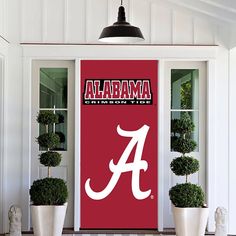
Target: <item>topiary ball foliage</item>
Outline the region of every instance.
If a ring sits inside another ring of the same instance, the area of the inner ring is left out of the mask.
[[[40,158],[39,159],[41,164],[45,166],[54,167],[59,165],[61,161],[62,157],[62,155],[60,153],[51,151],[47,151],[49,152],[45,152],[40,154]]]
[[[68,197],[68,192],[66,184],[64,180],[56,178],[46,178],[34,181],[31,187],[30,192],[31,202],[32,200],[33,205],[63,205],[66,201]]]
[[[197,185],[189,183],[186,183],[182,184],[178,184],[171,188],[169,192],[170,199],[174,206],[183,208],[190,207],[203,207],[204,203],[204,193],[201,187]]]
[[[178,176],[183,176],[192,174],[198,171],[199,169],[199,162],[198,160],[191,157],[186,156],[182,156],[175,159],[171,162],[170,167],[174,174]]]
[[[52,112],[54,111],[40,111],[40,112],[37,117],[37,122],[44,125],[50,125],[48,124],[58,123],[58,117],[57,115]]]
[[[172,146],[173,150],[179,152],[183,154],[192,152],[193,151],[194,151],[197,145],[195,141],[191,139],[187,139],[183,137],[179,137],[177,138],[173,141],[173,142]]]
[[[38,144],[42,147],[49,148],[49,149],[54,148],[60,144],[60,138],[57,134],[53,133],[47,133],[40,135],[37,139]]]
[[[189,114],[186,112],[181,115],[181,119],[179,119],[176,121],[175,122],[174,128],[175,132],[180,134],[182,136],[184,134],[191,134],[193,131],[195,126],[191,119]]]

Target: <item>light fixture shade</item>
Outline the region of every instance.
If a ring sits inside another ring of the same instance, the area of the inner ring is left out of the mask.
[[[144,38],[139,28],[131,25],[127,22],[126,21],[125,14],[125,10],[123,6],[120,6],[119,9],[118,17],[118,21],[116,22],[111,26],[105,27],[102,32],[99,38],[99,41],[109,43],[133,43],[144,40]]]

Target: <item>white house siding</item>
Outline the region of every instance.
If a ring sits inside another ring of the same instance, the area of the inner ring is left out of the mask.
[[[228,183],[229,179],[228,173],[229,169],[229,152],[228,147],[229,139],[228,134],[229,128],[228,129],[229,110],[228,103],[229,81],[228,67],[229,65],[229,51],[223,48],[219,48],[217,57],[216,62],[216,76],[215,91],[216,95],[215,105],[215,154],[215,165],[210,163],[211,167],[215,169],[215,206],[224,206],[227,210],[230,208],[228,199],[229,197],[229,187]]]
[[[235,151],[235,144],[236,140],[235,137],[236,127],[235,123],[236,117],[236,112],[235,105],[236,97],[235,93],[236,89],[236,48],[230,50],[229,65],[230,68],[229,73],[229,171],[229,205],[229,229],[232,234],[236,232],[235,221],[236,203],[235,198],[236,200],[236,190],[235,186],[236,180],[235,168],[236,164]]]
[[[97,39],[104,27],[115,22],[117,18],[117,12],[120,1],[108,0],[35,0],[22,0],[21,15],[21,42],[36,43],[34,42],[49,43],[98,43]],[[218,28],[224,26],[219,26],[217,20],[195,15],[190,11],[182,11],[174,5],[165,3],[166,1],[132,0],[125,1],[127,20],[134,25],[138,25],[141,29],[146,39],[144,43],[163,44],[216,44],[215,40]]]
[[[6,31],[7,15],[7,1],[5,0],[0,0],[0,36],[4,38],[6,38]]]
[[[103,27],[114,22],[117,16],[117,9],[119,5],[119,0],[33,0],[0,0],[0,35],[10,41],[7,68],[8,72],[4,87],[4,149],[2,159],[5,174],[0,176],[4,187],[3,191],[4,201],[2,205],[4,218],[0,225],[1,232],[7,232],[8,228],[7,212],[11,204],[20,204],[25,210],[28,196],[25,196],[25,188],[30,180],[22,174],[30,171],[23,161],[27,140],[22,140],[24,130],[22,126],[25,115],[24,111],[28,109],[23,102],[24,77],[22,75],[23,64],[22,59],[22,49],[19,43],[98,43],[97,39]],[[144,43],[161,44],[189,44],[193,45],[206,44],[212,45],[216,43],[220,45],[215,61],[215,99],[214,103],[215,109],[215,138],[214,163],[211,167],[215,174],[215,181],[214,206],[223,206],[229,210],[229,233],[236,234],[235,216],[236,206],[234,201],[236,193],[234,189],[236,175],[234,170],[235,160],[233,150],[235,139],[234,121],[236,117],[234,105],[236,85],[235,81],[236,73],[235,69],[236,57],[236,49],[228,50],[231,44],[230,39],[230,28],[215,18],[178,6],[167,1],[127,0],[125,2],[127,18],[131,23],[140,27],[146,39]],[[28,219],[23,217],[23,229],[27,231]],[[214,230],[214,219],[212,213],[210,221],[210,230]],[[4,51],[0,45],[0,54]]]
[[[5,81],[7,74],[7,66],[8,48],[8,44],[5,40],[1,39],[0,40],[0,232],[3,232],[3,222],[4,214],[3,210],[4,192],[5,187],[3,181],[5,173],[6,172],[4,168],[4,141],[5,143],[4,134],[5,131],[4,126],[4,114],[5,106],[4,108],[5,98],[4,94],[5,92]]]

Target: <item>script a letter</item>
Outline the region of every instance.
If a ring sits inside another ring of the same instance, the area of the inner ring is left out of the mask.
[[[145,141],[149,128],[149,126],[145,125],[138,130],[134,131],[126,131],[121,129],[118,124],[117,129],[118,134],[123,137],[131,137],[131,139],[116,165],[114,164],[113,160],[110,161],[109,166],[110,171],[114,173],[113,174],[109,182],[103,191],[97,192],[93,191],[90,186],[90,178],[88,178],[85,184],[85,188],[87,195],[91,198],[95,200],[100,200],[106,198],[112,191],[116,185],[122,173],[132,171],[132,190],[133,194],[136,199],[141,200],[146,198],[150,195],[151,191],[150,189],[146,191],[141,191],[139,183],[140,183],[140,171],[142,170],[146,171],[148,167],[147,161],[141,160]],[[134,157],[134,161],[130,163],[126,163],[131,152],[136,145],[135,155]]]

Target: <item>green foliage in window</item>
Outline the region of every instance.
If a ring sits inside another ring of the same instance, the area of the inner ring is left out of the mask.
[[[64,116],[61,114],[57,114],[58,116],[58,122],[57,123],[59,124],[64,123]]]
[[[173,136],[176,136],[177,130],[177,125],[176,127],[178,120],[179,119],[172,119],[171,122],[171,131],[173,134]]]
[[[54,132],[59,136],[60,140],[60,143],[65,143],[66,138],[65,137],[64,133],[59,131],[58,132]]]
[[[192,174],[198,171],[199,169],[199,161],[196,159],[192,157],[185,156],[181,156],[173,160],[170,165],[172,172],[176,174],[174,175],[180,176],[184,176]]]
[[[47,151],[49,152],[45,152],[40,154],[40,158],[39,159],[41,164],[45,166],[47,166],[54,167],[59,165],[61,161],[62,155],[60,153],[51,151]]]
[[[46,178],[34,181],[32,186],[31,187],[30,192],[31,200],[34,205],[63,205],[66,201],[68,196],[68,192],[66,184],[64,180],[57,178]]]
[[[191,80],[190,80],[186,82],[181,84],[180,97],[181,95],[181,108],[184,109],[191,109],[192,107],[192,85]]]
[[[37,138],[38,144],[42,147],[48,148],[50,149],[54,148],[58,145],[60,144],[60,138],[57,134],[53,133],[46,133],[41,135]]]
[[[172,202],[174,206],[179,207],[202,207],[204,204],[204,193],[201,187],[197,185],[189,183],[186,183],[182,184],[178,184],[171,188],[169,192],[171,202]]]
[[[48,124],[58,123],[58,117],[57,115],[52,112],[54,111],[40,111],[40,112],[37,117],[37,122],[44,125],[50,125]]]

